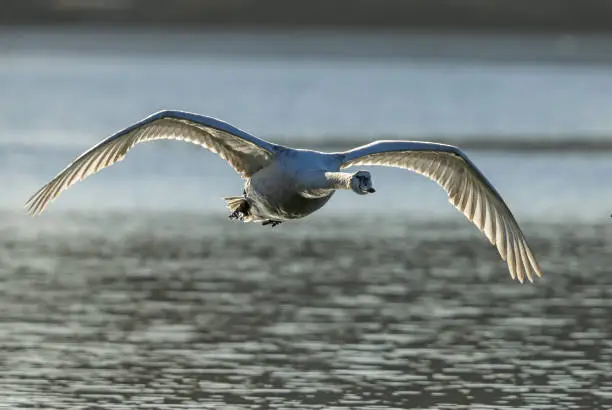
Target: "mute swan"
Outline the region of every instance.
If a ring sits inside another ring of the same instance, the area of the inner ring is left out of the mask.
[[[184,140],[207,148],[226,160],[246,180],[242,195],[224,198],[232,219],[274,226],[288,220],[302,218],[316,211],[327,203],[336,190],[343,189],[362,195],[374,193],[371,174],[365,170],[353,173],[341,172],[345,168],[360,165],[377,165],[404,168],[425,176],[439,184],[447,192],[450,202],[470,220],[495,246],[508,265],[511,277],[523,282],[525,276],[532,282],[534,273],[541,277],[541,271],[516,220],[498,192],[463,152],[455,147],[437,143],[406,141],[378,141],[344,152],[328,153],[284,147],[260,139],[217,119],[186,112],[166,110],[153,114],[107,138],[81,155],[30,198],[25,206],[32,215],[39,214],[63,191],[78,181],[122,159],[132,147],[141,142],[163,139]]]

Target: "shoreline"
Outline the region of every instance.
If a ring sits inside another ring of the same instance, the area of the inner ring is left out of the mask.
[[[577,32],[612,32],[612,2],[597,0],[540,0],[536,2],[524,0],[496,0],[493,5],[490,0],[429,0],[425,2],[417,0],[364,0],[357,2],[350,0],[315,0],[300,3],[277,0],[257,0],[208,1],[182,0],[179,6],[172,2],[157,0],[143,0],[94,2],[73,0],[41,2],[37,0],[6,0],[0,18],[0,25],[74,25],[106,24],[114,26],[135,26],[208,28],[219,27],[226,29],[243,28],[331,28],[416,29],[486,31]]]

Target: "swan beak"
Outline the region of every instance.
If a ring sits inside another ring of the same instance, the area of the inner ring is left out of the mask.
[[[374,188],[370,188],[366,191],[369,193],[374,193],[376,192]]]

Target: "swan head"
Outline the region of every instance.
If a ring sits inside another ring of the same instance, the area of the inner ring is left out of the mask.
[[[372,186],[372,179],[371,174],[367,171],[359,171],[352,175],[350,182],[350,186],[351,190],[360,195],[364,195],[375,192],[375,190]]]

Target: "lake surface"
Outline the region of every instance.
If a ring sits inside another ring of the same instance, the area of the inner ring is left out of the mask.
[[[96,213],[52,215],[35,220],[8,214],[2,214],[0,293],[0,401],[9,407],[66,408],[239,408],[518,408],[605,408],[612,404],[612,291],[611,224],[527,224],[524,229],[546,276],[531,286],[510,280],[506,266],[482,236],[464,221],[419,222],[411,218],[317,218],[271,229],[227,221],[223,217],[165,213],[137,214]]]
[[[4,187],[0,209],[0,407],[11,408],[436,408],[603,408],[612,405],[611,276],[612,200],[610,151],[589,152],[554,149],[555,143],[566,140],[612,141],[612,76],[607,37],[466,36],[433,34],[235,33],[112,32],[100,30],[4,29],[0,34],[0,182]],[[467,154],[497,187],[518,219],[546,276],[532,285],[521,285],[509,279],[507,267],[483,236],[449,204],[444,192],[431,181],[401,170],[371,168],[377,193],[361,199],[342,191],[325,208],[308,219],[270,229],[228,221],[221,197],[241,193],[241,180],[220,158],[191,145],[165,141],[141,145],[123,162],[66,191],[39,219],[26,218],[21,208],[26,199],[82,151],[108,135],[164,107],[216,116],[263,138],[301,146],[343,149],[373,138],[438,139],[468,145]],[[521,139],[551,143],[551,150],[501,149]],[[478,140],[489,143],[487,151],[479,149]]]
[[[158,109],[175,108],[216,116],[266,138],[292,138],[334,136],[357,137],[387,135],[405,138],[477,135],[492,139],[525,134],[560,138],[577,134],[609,138],[612,127],[612,58],[610,37],[558,37],[379,34],[298,33],[209,33],[121,32],[82,29],[77,31],[17,30],[0,32],[0,128],[14,132],[1,138],[29,142],[88,144]]]
[[[512,154],[500,148],[512,141],[612,141],[612,66],[596,56],[608,54],[606,37],[554,37],[379,34],[289,33],[188,33],[37,30],[16,29],[3,32],[0,57],[0,181],[13,187],[0,200],[0,208],[15,209],[37,188],[88,147],[112,133],[159,109],[172,108],[197,112],[221,118],[260,137],[303,147],[345,149],[374,138],[442,139],[451,143],[485,141],[490,150],[480,153],[478,143],[470,143],[467,153],[503,194],[519,218],[586,219],[599,222],[610,213],[612,190],[601,188],[601,179],[611,171],[610,151],[585,153],[523,150],[515,144]],[[137,207],[164,209],[218,209],[220,198],[240,190],[240,182],[222,161],[196,147],[160,142],[139,147],[122,166],[108,170],[65,194],[55,206],[66,209],[94,205],[97,209]],[[397,170],[375,170],[379,196],[359,204],[374,211],[383,204],[413,212],[425,209],[436,215],[453,213],[441,191],[430,182]],[[340,199],[338,206],[354,206],[353,201]]]

